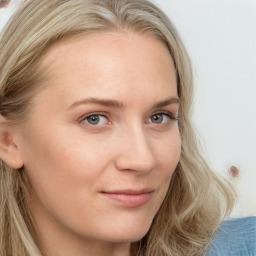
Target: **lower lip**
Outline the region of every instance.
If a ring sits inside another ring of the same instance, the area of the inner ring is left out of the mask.
[[[143,205],[150,201],[151,197],[152,199],[153,192],[149,192],[151,193],[133,194],[124,194],[106,193],[102,193],[103,196],[107,197],[116,201],[126,206],[131,207],[138,207]]]

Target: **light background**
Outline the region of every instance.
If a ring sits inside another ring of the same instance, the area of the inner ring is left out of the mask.
[[[192,59],[196,72],[196,84],[195,113],[193,117],[207,156],[214,170],[231,180],[238,188],[240,195],[238,204],[232,215],[256,215],[256,86],[256,0],[155,0],[154,2],[169,16],[179,30]],[[12,0],[10,6],[5,9],[0,9],[0,31],[4,25],[20,0]],[[228,168],[232,163],[240,168],[240,178],[231,178],[228,174]]]

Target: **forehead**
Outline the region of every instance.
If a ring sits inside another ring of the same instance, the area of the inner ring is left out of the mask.
[[[144,35],[133,33],[112,33],[97,33],[70,39],[56,43],[48,49],[40,59],[38,63],[40,69],[44,72],[45,80],[52,89],[57,86],[61,90],[69,88],[69,94],[75,93],[75,88],[86,95],[88,89],[95,94],[105,90],[104,94],[111,94],[114,90],[118,92],[122,89],[126,93],[127,97],[133,93],[133,96],[139,92],[138,89],[142,92],[149,89],[163,92],[164,95],[170,90],[176,93],[176,71],[169,51],[165,44],[155,37],[151,35]]]
[[[85,60],[90,61],[92,65],[94,63],[103,64],[106,59],[109,66],[111,61],[120,63],[129,59],[124,57],[130,57],[129,61],[139,61],[143,56],[143,61],[148,60],[149,62],[144,64],[150,64],[158,61],[159,65],[163,64],[162,68],[169,62],[170,66],[173,66],[173,62],[166,44],[151,34],[141,34],[130,32],[103,32],[99,33],[94,33],[86,35],[82,35],[61,40],[55,43],[48,48],[38,61],[39,67],[52,69],[60,67],[68,61],[72,60],[72,62],[80,63]],[[165,62],[159,63],[160,58],[156,58],[157,56],[161,56]],[[81,51],[85,54],[80,55]],[[151,59],[155,58],[155,62]],[[98,62],[99,58],[102,62]]]

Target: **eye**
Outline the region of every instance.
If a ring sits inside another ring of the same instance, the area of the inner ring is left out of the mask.
[[[151,116],[148,122],[149,123],[159,124],[166,123],[169,121],[174,120],[178,120],[178,118],[174,117],[171,113],[167,112],[169,113],[157,113]]]
[[[164,118],[168,118],[162,114],[153,114],[155,115],[151,116],[150,121],[153,123],[162,123],[164,120],[165,122]]]
[[[106,124],[108,123],[108,119],[103,115],[97,114],[93,114],[88,116],[87,116],[82,119],[81,122],[83,122],[87,123],[91,125],[97,126]]]

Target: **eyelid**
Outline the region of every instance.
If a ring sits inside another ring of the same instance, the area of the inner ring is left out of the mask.
[[[169,120],[178,121],[180,124],[181,120],[180,117],[175,114],[172,112],[165,110],[158,110],[160,111],[156,111],[152,114],[150,116],[147,120],[148,121],[154,115],[160,114],[165,115],[171,119]],[[91,116],[101,116],[105,117],[110,123],[110,119],[108,113],[104,112],[99,112],[95,111],[97,112],[91,112],[87,114],[85,114],[81,117],[78,120],[79,123],[82,123],[87,118]],[[89,122],[88,125],[90,125]]]
[[[93,112],[86,114],[79,118],[78,121],[80,123],[81,123],[87,118],[91,116],[102,116],[106,118],[108,121],[109,119],[109,118],[107,114],[108,113],[102,112]]]
[[[170,119],[179,121],[180,120],[179,116],[178,116],[174,114],[172,114],[174,113],[166,110],[159,110],[161,111],[157,111],[153,113],[150,117],[154,115],[160,114],[167,115]]]

